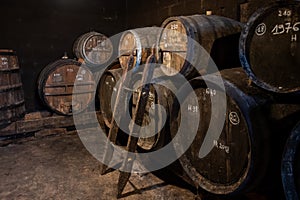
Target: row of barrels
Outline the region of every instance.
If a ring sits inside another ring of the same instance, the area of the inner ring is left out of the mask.
[[[158,150],[164,145],[170,142],[170,138],[174,138],[178,132],[178,127],[187,131],[181,139],[185,141],[193,127],[197,127],[197,134],[191,146],[179,160],[186,174],[183,178],[188,182],[211,193],[220,195],[239,194],[259,188],[264,191],[266,185],[274,190],[274,187],[279,187],[280,163],[282,154],[282,173],[286,194],[290,195],[292,189],[295,194],[298,187],[294,183],[298,179],[294,171],[297,171],[297,155],[299,140],[299,125],[292,130],[293,126],[300,120],[300,103],[292,103],[278,102],[274,96],[267,93],[254,85],[249,85],[249,78],[241,67],[223,70],[220,75],[211,75],[213,80],[215,76],[220,76],[224,82],[226,99],[227,104],[218,106],[226,108],[224,126],[222,127],[220,136],[212,136],[208,144],[212,146],[212,150],[204,158],[199,158],[200,149],[204,144],[204,140],[207,135],[215,133],[219,130],[213,127],[219,126],[216,122],[222,113],[213,113],[212,107],[214,99],[218,99],[224,91],[216,84],[211,82],[212,86],[208,88],[204,77],[197,77],[189,81],[198,99],[191,98],[187,92],[185,85],[178,91],[178,96],[187,97],[183,101],[184,105],[180,104],[176,99],[172,99],[170,93],[165,94],[167,89],[162,88],[150,92],[149,103],[163,104],[170,115],[166,127],[154,136],[147,138],[139,138],[138,145],[142,151],[153,151]],[[106,85],[101,89],[112,92],[101,98],[101,110],[104,115],[106,126],[110,126],[112,116],[111,105],[102,104],[102,102],[111,102],[111,95],[118,89],[115,85],[122,73],[122,69],[114,69],[106,73],[104,81]],[[146,113],[144,117],[148,120],[155,120],[156,126],[162,119],[157,114],[155,118]],[[281,154],[290,131],[294,135],[298,133],[298,137],[292,135],[285,147],[285,153]],[[200,116],[200,120],[194,117],[198,112]],[[186,124],[181,124],[181,118],[185,119]],[[208,133],[208,128],[213,128],[212,132]],[[179,108],[183,108],[185,112],[181,113]],[[175,173],[180,173],[176,167]],[[274,194],[278,195],[279,188]]]
[[[182,88],[179,93],[184,95],[184,104],[179,105],[176,100],[172,107],[170,123],[171,129],[170,133],[173,138],[178,131],[178,127],[185,129],[189,127],[197,127],[197,133],[191,147],[178,159],[185,172],[191,180],[192,184],[214,194],[223,195],[233,195],[251,191],[252,190],[260,190],[267,193],[273,197],[279,195],[282,190],[280,179],[280,171],[281,159],[285,142],[293,127],[300,119],[300,106],[299,102],[290,103],[278,101],[275,97],[254,85],[249,85],[249,78],[241,68],[221,70],[219,75],[209,75],[192,79],[190,82],[197,96],[197,100],[190,98],[190,94],[185,94],[186,87]],[[220,135],[218,135],[218,121],[223,118],[223,114],[219,108],[226,108],[224,125],[222,126]],[[224,92],[226,96],[226,105],[220,104],[216,111],[214,103],[218,102]],[[224,80],[225,92],[213,81],[220,77]],[[297,174],[293,177],[286,171],[282,171],[282,177],[291,176],[288,178],[297,178]],[[195,116],[198,112],[200,116],[200,120],[196,121]],[[181,124],[181,118],[185,119],[186,124]],[[209,146],[212,148],[209,152],[205,152],[205,148],[210,149]],[[296,165],[290,165],[293,169],[297,170]],[[291,190],[290,186],[286,186],[285,189]],[[180,107],[186,111],[181,113]],[[286,148],[290,148],[289,144]],[[285,158],[281,161],[284,162]]]
[[[273,93],[268,93],[264,90],[279,93],[299,93],[299,49],[298,40],[299,23],[296,16],[299,12],[299,2],[280,2],[262,9],[253,15],[243,30],[241,24],[233,20],[217,16],[210,16],[200,15],[168,18],[163,24],[164,31],[160,35],[158,56],[165,67],[164,72],[166,76],[171,76],[179,72],[189,78],[197,96],[198,104],[194,104],[194,100],[186,99],[187,109],[191,108],[185,118],[189,119],[185,127],[198,126],[196,138],[188,150],[179,160],[182,166],[194,184],[209,192],[216,194],[231,194],[249,190],[259,184],[266,175],[274,157],[274,143],[284,146],[281,173],[284,188],[287,199],[299,199],[300,191],[299,174],[299,147],[300,129],[299,123],[295,125],[299,117],[298,103],[286,117],[296,126],[286,128],[282,131],[291,131],[288,140],[276,141],[273,132],[279,134],[268,113],[272,104],[277,104],[273,97]],[[112,51],[112,46],[102,34],[94,33],[88,33],[77,40],[74,49],[76,56],[85,60],[87,66],[77,61],[70,59],[62,59],[48,65],[41,73],[38,82],[39,94],[46,105],[56,113],[68,115],[85,110],[93,100],[96,86],[90,68],[106,63],[110,58]],[[211,106],[211,99],[219,94],[218,88],[206,88],[204,78],[197,76],[212,73],[208,67],[200,70],[195,70],[195,66],[202,62],[198,53],[193,51],[194,47],[190,38],[200,43],[221,69],[226,68],[237,67],[233,45],[225,46],[226,42],[233,44],[238,41],[240,45],[239,54],[243,70],[239,68],[220,71],[225,86],[227,102],[226,119],[220,137],[211,139],[214,147],[210,153],[203,158],[197,157],[210,124]],[[153,39],[146,38],[137,31],[128,31],[122,38],[120,45],[122,52],[118,63],[105,73],[101,79],[98,94],[105,123],[109,128],[111,120],[110,102],[112,93],[132,50],[135,49],[134,58],[137,66],[144,64],[152,46],[151,41],[155,41],[155,34],[150,35]],[[1,110],[0,126],[6,125],[23,116],[25,112],[24,99],[17,57],[14,51],[8,50],[0,50],[0,80]],[[169,108],[169,128],[150,138],[139,138],[138,146],[144,150],[154,150],[159,148],[162,140],[166,140],[168,133],[172,139],[180,124],[180,112],[178,102],[172,99]],[[153,103],[158,103],[159,95],[166,95],[161,91],[151,90],[148,109]],[[193,112],[199,112],[201,121],[193,121]],[[147,43],[147,48],[142,48],[135,45]],[[152,118],[146,112],[145,123]],[[256,85],[249,85],[249,77]],[[138,95],[134,96],[132,106],[136,100]],[[286,105],[282,112],[290,106]],[[241,38],[237,37],[241,31]]]
[[[159,149],[162,143],[167,143],[169,138],[173,138],[180,124],[180,116],[189,120],[185,127],[198,127],[196,138],[185,154],[178,159],[182,167],[194,185],[214,194],[234,194],[250,190],[258,186],[269,172],[271,166],[275,171],[280,166],[274,160],[281,158],[282,151],[281,173],[284,191],[287,199],[299,199],[300,192],[299,173],[299,140],[300,136],[299,115],[299,54],[299,1],[280,2],[257,11],[245,26],[233,20],[218,16],[195,15],[168,18],[162,25],[163,31],[159,33],[157,42],[157,32],[145,34],[134,30],[126,32],[121,39],[119,63],[115,64],[102,76],[97,94],[100,100],[100,107],[106,126],[110,127],[111,117],[111,96],[130,55],[135,55],[135,67],[146,63],[146,59],[151,53],[150,49],[156,44],[159,61],[164,65],[163,71],[166,76],[172,76],[180,73],[187,77],[197,96],[198,103],[184,95],[188,112],[181,116],[178,103],[171,95],[166,96],[165,89],[157,90],[151,88],[148,110],[154,102],[164,104],[169,114],[168,126],[155,136],[150,138],[140,138],[138,144],[143,150],[150,151]],[[75,44],[74,51],[78,58],[84,59],[84,63],[70,59],[61,59],[46,66],[41,73],[38,82],[39,96],[48,107],[59,114],[69,115],[86,109],[93,99],[97,87],[91,69],[106,63],[111,57],[113,46],[104,35],[93,32],[80,37]],[[25,112],[24,99],[17,57],[12,50],[0,50],[0,110],[1,114],[0,126],[6,125],[23,116]],[[224,82],[227,104],[226,116],[220,137],[211,138],[212,151],[202,158],[198,156],[212,120],[212,101],[223,91],[217,87],[208,89],[203,75],[215,72],[209,68],[211,63],[198,67],[203,61],[203,56],[199,55],[202,51],[195,51],[196,47],[193,40],[199,43],[212,57],[219,69],[224,69],[220,73],[206,76],[221,76]],[[278,104],[284,105],[278,118],[272,115],[272,107]],[[297,94],[286,101],[278,101],[275,94]],[[139,95],[138,89],[132,100],[132,110]],[[236,60],[239,56],[243,68],[225,69],[239,66]],[[200,113],[200,121],[194,121],[194,112]],[[144,123],[152,119],[148,111]],[[186,91],[183,86],[179,93]],[[240,48],[234,46],[237,41]],[[249,78],[254,84],[249,84]],[[240,52],[234,53],[235,48]],[[282,114],[291,109],[286,115]]]
[[[124,33],[118,45],[119,51],[119,63],[114,65],[112,69],[107,70],[101,78],[97,93],[99,97],[102,116],[105,123],[109,129],[112,117],[111,106],[111,95],[116,89],[115,84],[119,79],[130,55],[135,57],[135,68],[144,65],[154,46],[158,59],[163,66],[164,75],[171,77],[179,73],[184,75],[194,87],[198,100],[197,104],[193,101],[187,104],[189,111],[185,118],[190,119],[186,127],[199,126],[195,140],[190,148],[179,160],[186,174],[191,178],[194,185],[214,194],[235,194],[243,191],[247,191],[263,182],[263,177],[267,174],[273,157],[278,157],[281,153],[272,154],[273,149],[273,143],[283,146],[288,133],[282,133],[284,140],[277,139],[271,133],[280,130],[285,132],[291,129],[290,125],[284,128],[274,128],[272,123],[279,123],[279,119],[272,121],[275,117],[270,114],[273,105],[279,104],[276,98],[277,94],[297,94],[293,98],[296,105],[286,117],[295,124],[299,115],[297,102],[299,91],[299,48],[298,41],[299,23],[297,19],[299,12],[299,2],[290,1],[277,3],[257,11],[245,26],[238,22],[224,17],[200,15],[173,17],[167,19],[163,22],[161,31],[154,31],[131,30]],[[69,115],[85,109],[92,100],[96,86],[91,72],[109,61],[114,50],[113,43],[100,33],[92,32],[83,35],[76,41],[73,49],[75,54],[81,61],[61,60],[53,63],[46,67],[41,74],[39,81],[39,93],[45,103],[57,113]],[[224,81],[227,102],[226,119],[220,137],[211,138],[212,151],[202,159],[197,156],[211,122],[212,99],[219,93],[218,88],[209,88],[205,86],[204,75],[214,73],[213,64],[222,70],[221,76]],[[168,138],[172,138],[177,131],[180,115],[178,102],[170,95],[166,97],[165,89],[152,90],[148,104],[158,103],[160,98],[168,102],[159,102],[165,105],[169,116],[166,127],[154,137],[148,138],[140,138],[138,144],[143,150],[152,151],[160,148],[162,143],[167,143]],[[298,148],[296,144],[298,140],[296,136],[300,129],[296,127],[287,145],[282,163],[282,174],[287,198],[293,192],[299,195],[299,184],[296,178]],[[201,121],[193,121],[193,112],[200,112]],[[212,60],[202,55],[202,48],[211,56]],[[284,101],[279,103],[286,105],[281,112],[285,111],[290,105]],[[138,95],[134,96],[131,104],[133,109]],[[145,120],[151,120],[149,113],[145,113]],[[73,94],[74,86],[79,88],[77,93]],[[244,68],[226,69],[240,66]],[[203,48],[197,47],[198,42]],[[279,167],[278,162],[274,169]]]
[[[47,65],[41,72],[38,79],[38,93],[42,101],[48,109],[58,114],[69,115],[83,111],[89,106],[94,99],[95,83],[92,73],[88,67],[80,62],[72,59],[63,58]],[[11,123],[20,119],[26,114],[24,94],[19,64],[17,55],[14,50],[6,49],[0,49],[0,128],[3,128]],[[109,48],[110,43],[106,43],[105,44],[107,37],[99,33],[94,32],[90,32],[79,37],[74,44],[74,54],[79,58],[88,58],[86,62],[90,65],[95,65],[100,64],[104,59],[104,63],[107,58],[106,54],[110,55]],[[96,48],[99,43],[101,47]],[[74,88],[76,89],[76,93],[74,93]],[[104,41],[104,43],[98,42],[100,41]],[[98,56],[100,51],[100,59]]]
[[[184,126],[187,133],[183,141],[189,136],[188,131],[193,127],[197,127],[197,133],[191,147],[178,159],[189,182],[195,186],[213,194],[224,195],[234,195],[255,190],[272,188],[275,197],[282,187],[278,180],[282,181],[283,188],[287,199],[299,199],[300,192],[299,183],[299,139],[300,107],[299,94],[300,90],[299,77],[299,43],[297,39],[299,34],[299,24],[298,19],[300,4],[296,1],[279,1],[254,13],[247,24],[243,25],[233,20],[217,16],[194,15],[168,18],[162,25],[163,29],[158,38],[157,55],[163,67],[164,76],[173,76],[179,73],[184,75],[192,86],[198,99],[189,98],[185,85],[180,87],[178,94],[183,97],[184,105],[180,105],[174,94],[163,88],[153,90],[149,103],[163,103],[168,113],[167,125],[154,137],[148,138],[140,138],[139,147],[148,151],[154,151],[160,149],[162,143],[166,144],[174,138],[180,126]],[[127,53],[121,54],[120,68],[107,71],[102,78],[99,91],[102,113],[109,128],[111,120],[111,112],[110,105],[112,93],[116,90],[115,84],[120,78],[123,69],[133,48],[124,48]],[[222,113],[214,112],[212,105],[221,94],[226,95],[226,105],[218,105],[226,108],[224,126],[221,126],[221,134],[216,136],[218,124],[213,123],[220,118]],[[148,49],[138,48],[133,53],[137,67],[145,63],[151,45],[147,44]],[[211,62],[205,63],[193,40],[197,41],[209,54],[221,72],[217,73],[209,67],[215,64]],[[127,40],[126,44],[142,44],[134,31],[129,31],[126,36]],[[211,146],[211,151],[201,156],[202,146],[206,143]],[[223,79],[225,90],[221,89],[213,80]],[[195,120],[195,113],[200,113],[200,120]],[[185,118],[186,124],[180,124],[181,118]],[[160,119],[149,118],[159,124]],[[212,136],[207,139],[209,129]],[[235,58],[239,58],[241,63],[237,63]],[[187,109],[182,114],[180,108]],[[160,98],[168,102],[159,102]]]
[[[119,46],[121,67],[125,65],[130,51],[135,50],[136,65],[144,64],[147,57],[150,53],[149,50],[151,46],[155,45],[159,51],[161,62],[167,67],[165,73],[171,76],[174,71],[179,72],[187,76],[195,77],[199,70],[195,72],[194,66],[202,62],[194,58],[200,57],[193,50],[194,46],[192,40],[199,42],[210,54],[217,65],[221,68],[231,67],[237,64],[238,56],[232,57],[234,49],[229,49],[231,45],[227,45],[227,49],[218,47],[223,45],[230,44],[237,42],[242,25],[236,21],[218,16],[195,15],[191,16],[172,17],[165,20],[161,27],[165,29],[161,32],[154,31],[146,34],[137,30],[128,31],[122,35]],[[295,7],[296,3],[291,3],[283,6],[281,2],[277,5],[266,9],[271,10],[278,9],[270,15],[258,17],[253,16],[249,22],[249,30],[243,31],[240,44],[240,55],[246,72],[254,82],[262,87],[271,91],[282,92],[297,92],[299,83],[296,74],[299,74],[298,68],[299,60],[296,56],[299,52],[297,45],[297,34],[292,34],[297,32],[299,28],[297,21],[289,22],[292,26],[291,30],[287,27],[281,27],[285,17],[290,17],[291,13],[297,12]],[[105,63],[110,59],[113,51],[113,44],[105,35],[95,32],[89,32],[79,37],[75,42],[73,48],[74,54],[80,59],[84,60],[87,66],[95,67]],[[274,57],[274,59],[267,61],[261,57],[272,51],[272,43],[276,44],[275,39],[280,40],[282,48],[275,52],[279,55]],[[281,24],[276,24],[271,31],[265,31],[266,27],[272,28],[273,21],[277,21],[282,18]],[[288,70],[281,71],[281,65],[289,66]],[[41,95],[44,103],[49,104],[44,96],[45,95]],[[281,55],[290,56],[286,59],[280,59]],[[61,105],[67,109],[71,105]],[[261,17],[264,17],[265,22],[261,22]],[[286,34],[282,33],[282,28],[285,30]],[[281,10],[278,10],[279,7],[285,7]],[[268,74],[269,70],[274,73]],[[247,49],[251,49],[250,53]],[[206,71],[209,69],[202,69]]]
[[[37,81],[37,85],[38,94],[43,104],[51,111],[57,114],[71,116],[69,115],[77,114],[85,110],[95,102],[95,93],[97,86],[96,80],[92,70],[100,66],[104,66],[110,61],[113,51],[113,46],[108,37],[101,33],[94,31],[81,34],[73,43],[73,53],[77,59],[69,59],[67,55],[63,56],[62,58],[50,63],[41,71]]]

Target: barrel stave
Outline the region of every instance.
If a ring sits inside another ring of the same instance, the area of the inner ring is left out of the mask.
[[[300,165],[300,123],[298,123],[294,128],[291,133],[286,143],[282,158],[281,168],[281,172],[282,182],[285,194],[286,199],[299,199],[300,195],[300,171],[299,173]]]

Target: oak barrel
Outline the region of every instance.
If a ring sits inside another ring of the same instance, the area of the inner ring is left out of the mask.
[[[194,185],[214,194],[236,194],[253,189],[265,175],[267,167],[270,150],[268,140],[269,136],[266,116],[263,115],[265,108],[268,103],[269,97],[264,95],[259,88],[248,85],[248,79],[242,68],[235,68],[221,71],[221,76],[223,80],[225,88],[226,102],[213,112],[212,102],[218,100],[224,92],[219,86],[215,84],[216,77],[221,77],[218,73],[192,79],[190,82],[198,99],[189,98],[189,94],[185,94],[186,89],[184,86],[179,92],[185,101],[180,105],[176,100],[173,105],[171,112],[171,134],[174,138],[179,126],[184,126],[186,131],[183,140],[189,137],[190,127],[198,127],[197,132],[192,144],[189,148],[179,160],[184,170],[193,181]],[[224,116],[220,109],[224,109],[225,116],[225,120],[224,124],[215,124]],[[202,145],[210,150],[205,154],[200,154]],[[180,124],[180,119],[184,118],[187,124]],[[217,126],[221,127],[220,137],[218,134]],[[200,115],[199,121],[196,120],[195,113]],[[187,110],[181,114],[180,107]],[[210,87],[205,83],[210,83]]]
[[[146,107],[146,110],[143,121],[143,126],[149,125],[151,121],[155,120],[155,126],[145,130],[150,132],[148,134],[156,133],[155,135],[147,138],[140,137],[138,141],[138,147],[143,151],[147,151],[152,150],[158,146],[163,144],[163,140],[160,136],[161,132],[157,128],[163,126],[159,109],[156,109],[152,106],[166,100],[162,98],[166,98],[162,91],[162,87],[158,86],[155,88],[152,84],[150,87],[150,91]],[[120,79],[123,73],[123,69],[113,69],[105,72],[101,78],[98,88],[98,97],[100,101],[100,109],[102,116],[103,121],[108,128],[111,128],[112,112],[112,97],[113,93],[117,93],[118,88],[116,85]],[[136,108],[137,101],[141,88],[137,86],[141,82],[142,74],[140,73],[132,74],[130,87],[136,90],[125,88],[123,89],[132,91],[132,96],[127,100],[128,102],[124,102],[124,107],[126,103],[129,107],[129,112],[133,118],[132,114]],[[123,140],[127,137],[123,137],[121,139]],[[154,112],[150,112],[151,108]],[[119,141],[121,143],[125,141]],[[127,123],[129,124],[130,119]],[[125,131],[130,131],[128,130],[122,130]],[[123,122],[125,119],[122,119]],[[163,104],[164,106],[167,104]]]
[[[290,136],[287,141],[283,155],[282,162],[281,177],[282,175],[282,183],[284,188],[285,194],[286,199],[292,199],[296,200],[300,199],[300,121],[295,127],[291,133]]]
[[[25,112],[25,107],[24,94],[20,74],[18,59],[16,53],[12,50],[7,50],[1,49],[0,52],[0,127],[3,127],[19,119],[24,116]]]
[[[103,120],[106,126],[110,128],[111,127],[112,113],[111,101],[112,93],[117,90],[116,85],[120,78],[121,78],[123,70],[121,68],[117,68],[115,69],[111,69],[106,71],[102,76],[99,82],[97,94],[98,96],[100,107],[101,117]],[[121,66],[118,63],[113,66]]]
[[[72,115],[85,110],[94,99],[95,87],[95,82],[92,74],[89,69],[81,64],[81,63],[71,59],[60,59],[46,66],[41,72],[38,79],[38,93],[43,103],[51,110],[58,114],[65,115]]]
[[[197,46],[199,44],[206,50],[208,54],[211,54],[215,41],[222,38],[230,37],[229,40],[232,40],[230,45],[218,45],[221,47],[214,50],[214,55],[221,55],[227,58],[228,63],[222,62],[218,62],[220,68],[231,67],[235,66],[238,60],[238,45],[239,35],[242,29],[242,24],[234,20],[220,16],[212,15],[208,16],[204,15],[192,15],[190,16],[181,16],[168,18],[162,23],[161,27],[164,28],[159,39],[159,46],[161,54],[162,63],[166,66],[165,71],[166,74],[171,76],[177,73],[180,73],[188,77],[192,77],[198,74],[200,72],[195,71],[194,67],[200,68],[203,70],[202,75],[209,71],[209,64],[206,66],[198,66],[203,64],[202,60],[207,59]],[[213,58],[217,64],[218,56]]]
[[[150,89],[143,120],[142,126],[146,126],[154,122],[154,126],[150,126],[150,128],[145,129],[144,134],[149,135],[156,134],[149,137],[139,137],[137,145],[141,150],[146,151],[154,150],[160,148],[163,144],[164,140],[162,134],[164,134],[162,130],[157,130],[164,127],[161,110],[159,108],[155,108],[155,104],[159,104],[165,107],[163,109],[167,109],[166,104],[167,106],[167,98],[164,94],[164,89],[161,85],[150,84]],[[140,83],[142,78],[142,74],[136,74],[133,79],[134,83],[133,84],[133,88],[136,88],[133,93],[131,100],[131,113],[134,113],[139,97],[141,94],[142,87],[137,87]]]
[[[137,68],[141,65],[145,65],[147,58],[151,55],[152,49],[153,48],[157,48],[157,42],[159,35],[160,28],[150,27],[145,27],[147,28],[142,28],[131,30],[125,31],[122,35],[120,39],[119,48],[119,60],[122,68],[123,68],[127,65],[130,55],[133,54],[134,58],[134,62],[133,66]]]
[[[109,61],[113,53],[113,48],[112,43],[109,38],[102,34],[94,31],[92,31],[84,34],[78,37],[75,41],[73,45],[73,52],[76,56],[78,58],[84,60],[84,61],[88,67],[94,68],[103,64],[104,64]]]
[[[250,18],[243,30],[240,39],[240,43],[239,52],[242,65],[248,75],[256,85],[269,91],[279,93],[299,93],[300,89],[300,81],[299,77],[300,71],[300,47],[299,43],[300,37],[300,22],[299,18],[300,12],[300,1],[279,1],[267,7],[262,8],[256,11]]]

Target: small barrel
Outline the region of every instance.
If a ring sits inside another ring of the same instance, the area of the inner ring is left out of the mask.
[[[269,6],[258,10],[251,16],[240,37],[240,45],[239,49],[240,59],[244,69],[253,82],[260,87],[272,92],[281,93],[299,93],[300,89],[300,81],[299,77],[300,71],[300,47],[299,43],[300,37],[300,22],[299,18],[300,12],[300,1],[280,1]]]
[[[0,114],[0,127],[3,127],[19,119],[24,116],[25,112],[25,108],[24,93],[23,89],[20,75],[18,59],[15,52],[12,50],[0,50]]]
[[[112,43],[109,38],[108,38],[104,35],[100,33],[92,31],[84,34],[77,38],[73,45],[73,52],[79,60],[80,59],[84,60],[84,61],[88,67],[96,67],[101,65],[104,64],[109,61],[113,53],[113,47]]]
[[[162,23],[161,27],[164,28],[159,39],[159,46],[161,53],[161,58],[165,68],[165,74],[171,76],[177,73],[180,73],[187,77],[192,77],[198,75],[199,72],[195,71],[194,67],[201,67],[202,75],[209,71],[206,66],[197,66],[204,62],[201,60],[207,60],[206,56],[202,55],[200,50],[195,44],[201,45],[207,52],[207,53],[212,55],[212,51],[215,41],[219,39],[229,37],[228,40],[232,40],[230,45],[226,45],[226,39],[224,39],[225,43],[218,48],[214,48],[214,55],[222,55],[223,58],[212,57],[219,66],[216,67],[223,68],[237,66],[236,64],[239,59],[238,56],[238,45],[239,35],[242,29],[242,24],[232,19],[213,15],[208,16],[204,15],[193,15],[191,16],[181,16],[168,18]],[[224,59],[222,62],[217,62],[218,59]]]
[[[78,113],[86,109],[89,105],[94,99],[95,87],[95,82],[92,74],[89,69],[81,64],[81,63],[71,59],[60,59],[46,66],[42,71],[39,76],[38,81],[38,93],[43,103],[51,110],[58,114],[65,115],[70,115]]]
[[[299,200],[300,198],[300,121],[298,124],[293,130],[286,144],[282,160],[282,167],[281,172],[283,188],[284,188],[285,194],[286,199],[290,199]]]
[[[215,194],[238,194],[243,191],[250,190],[257,185],[265,174],[267,167],[270,150],[268,141],[269,136],[266,116],[262,115],[265,111],[265,107],[269,100],[261,91],[254,87],[248,85],[248,79],[242,68],[236,68],[221,71],[221,75],[223,79],[226,93],[226,104],[222,106],[225,114],[225,122],[221,126],[221,132],[219,137],[215,128],[220,125],[216,124],[223,115],[219,108],[213,113],[212,102],[223,97],[219,95],[225,92],[213,81],[215,77],[221,76],[213,74],[204,77],[213,77],[205,82],[202,77],[194,78],[190,82],[198,99],[190,98],[189,94],[183,96],[184,103],[181,106],[176,100],[173,104],[171,114],[171,135],[175,136],[180,126],[184,126],[186,131],[185,138],[189,137],[190,127],[198,127],[196,135],[191,146],[179,159],[180,163],[187,174],[193,181],[196,187],[200,187],[209,192]],[[199,156],[200,150],[203,145],[212,149],[202,157]],[[184,118],[187,124],[180,124],[180,120]],[[179,97],[182,92],[185,93],[184,86],[179,92]],[[199,114],[199,121],[196,121],[195,114]],[[180,107],[187,110],[181,114]],[[206,82],[210,82],[211,87],[207,86]],[[207,136],[208,133],[212,134]]]
[[[131,54],[133,54],[134,58],[134,67],[138,67],[141,65],[145,64],[147,59],[151,54],[152,50],[152,48],[157,48],[157,41],[159,34],[160,28],[150,27],[148,28],[143,28],[125,31],[122,35],[120,39],[119,50],[119,61],[121,65],[122,69],[123,67],[124,69],[128,62],[128,60]]]

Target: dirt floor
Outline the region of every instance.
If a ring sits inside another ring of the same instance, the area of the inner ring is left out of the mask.
[[[73,199],[116,199],[116,189],[119,172],[117,171],[101,176],[99,170],[100,162],[90,155],[84,147],[76,134],[69,134],[67,135],[60,135],[47,137],[35,138],[34,137],[15,141],[9,144],[5,144],[0,147],[0,175],[1,179],[0,184],[0,199],[31,199]],[[175,183],[165,181],[150,173],[142,176],[134,174],[130,177],[130,182],[125,188],[122,199],[134,200],[141,199],[151,199],[155,200],[174,199],[183,200],[195,199],[195,195],[189,188],[185,188]]]
[[[114,171],[101,176],[100,169],[101,163],[90,154],[86,149],[75,131],[62,133],[53,131],[46,131],[41,134],[35,134],[35,137],[30,137],[11,140],[0,140],[0,200],[28,200],[43,199],[73,200],[77,199],[92,200],[110,200],[117,199],[117,184],[119,175],[119,171]],[[139,199],[156,200],[224,200],[223,198],[201,193],[197,194],[196,189],[184,182],[168,169],[142,175],[134,174],[131,177],[125,188],[121,199],[128,200],[141,200]],[[262,200],[275,199],[255,194],[248,194],[243,196],[226,198],[226,200]]]

